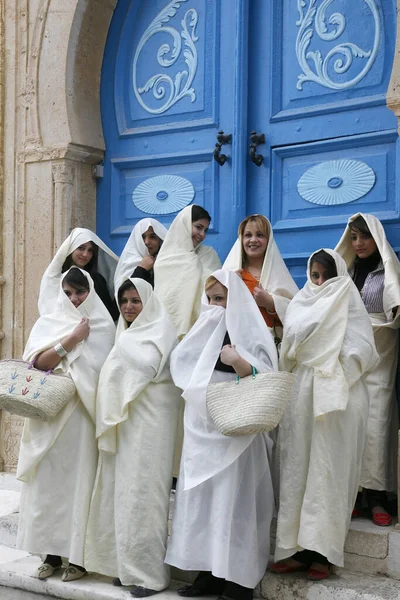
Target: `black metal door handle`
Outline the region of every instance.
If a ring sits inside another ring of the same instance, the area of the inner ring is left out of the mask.
[[[265,134],[263,133],[259,134],[258,135],[256,131],[252,131],[250,137],[250,142],[249,152],[250,160],[259,167],[264,162],[264,156],[260,154],[257,154],[257,145],[265,144]]]
[[[232,140],[232,134],[224,134],[224,132],[220,130],[217,136],[217,142],[214,149],[213,154],[214,159],[220,166],[224,165],[228,158],[226,154],[221,153],[222,145],[226,144],[230,144]]]

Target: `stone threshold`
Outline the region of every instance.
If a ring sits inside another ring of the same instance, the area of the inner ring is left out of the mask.
[[[132,598],[129,593],[129,588],[118,588],[111,585],[111,579],[100,575],[90,574],[77,581],[65,583],[61,581],[61,572],[45,581],[40,581],[34,576],[37,568],[40,564],[40,559],[17,550],[0,546],[0,599],[6,600],[128,600]],[[363,574],[340,573],[323,582],[311,582],[307,580],[305,574],[277,575],[267,572],[256,593],[265,600],[400,600],[400,581],[395,581],[383,576],[371,576]],[[180,583],[173,581],[169,589],[157,594],[154,600],[178,600],[176,589]]]

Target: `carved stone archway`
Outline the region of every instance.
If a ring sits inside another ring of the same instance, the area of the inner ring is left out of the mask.
[[[96,186],[92,174],[92,165],[102,161],[104,148],[100,109],[100,76],[105,44],[110,22],[118,0],[1,0],[1,27],[0,70],[0,130],[5,150],[1,165],[4,169],[4,179],[0,168],[0,194],[2,201],[0,219],[3,235],[0,251],[0,289],[2,293],[0,328],[0,357],[21,356],[29,330],[37,316],[36,302],[41,275],[60,244],[73,227],[79,225],[95,229]],[[0,425],[0,470],[12,471],[16,467],[22,420],[3,413]],[[2,57],[4,46],[8,49],[5,64]]]

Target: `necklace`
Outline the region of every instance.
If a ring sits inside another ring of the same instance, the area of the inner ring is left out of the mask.
[[[257,283],[259,283],[261,274],[261,268],[249,267],[248,265],[247,270],[257,281]]]

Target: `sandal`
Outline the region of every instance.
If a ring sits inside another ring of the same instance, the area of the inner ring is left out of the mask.
[[[56,570],[60,569],[62,565],[61,564],[57,566],[52,566],[51,564],[44,562],[38,567],[37,572],[37,578],[41,580],[44,580],[52,576]]]
[[[69,565],[65,570],[61,578],[62,582],[68,582],[72,581],[77,580],[83,577],[87,574],[87,571],[85,570],[80,569],[74,566]]]
[[[299,563],[296,565],[291,565],[287,564],[287,560],[283,560],[272,564],[269,568],[271,571],[277,574],[285,574],[307,570],[309,567],[309,565],[301,563],[297,561],[295,561]]]

